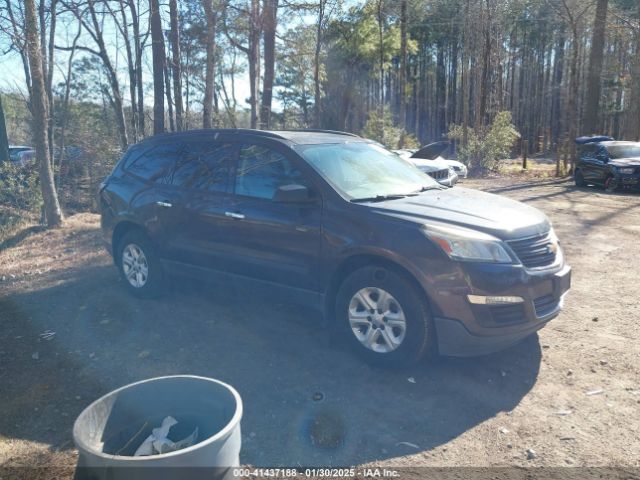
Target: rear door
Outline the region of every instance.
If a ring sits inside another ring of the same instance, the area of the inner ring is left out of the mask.
[[[599,170],[601,162],[600,163],[596,156],[596,145],[592,144],[587,144],[582,149],[580,159],[581,167],[585,181],[591,183],[596,182],[599,177]]]
[[[182,190],[173,186],[170,180],[173,170],[184,148],[183,143],[174,141],[157,144],[139,149],[135,147],[124,167],[126,174],[131,175],[141,182],[142,188],[136,187],[136,194],[132,199],[124,216],[131,215],[134,220],[142,224],[145,229],[159,248],[162,257],[172,256],[172,244],[175,230],[179,230],[184,218],[184,209],[187,197],[186,193]],[[111,189],[127,188],[127,184],[120,186],[118,181],[112,181]],[[126,183],[127,179],[121,180]]]
[[[309,173],[293,154],[284,146],[245,142],[241,144],[232,183],[233,195],[225,213],[227,251],[232,273],[303,290],[319,291],[319,275],[321,235],[322,201]],[[293,184],[307,186],[315,197],[315,201],[308,203],[282,203],[272,200],[278,187]]]
[[[237,145],[229,142],[203,139],[190,141],[184,147],[168,182],[176,189],[182,192],[184,203],[179,210],[181,217],[178,222],[173,224],[169,242],[171,254],[170,260],[193,266],[222,271],[228,268],[227,258],[224,251],[224,242],[225,213],[229,200],[230,177],[237,150]]]

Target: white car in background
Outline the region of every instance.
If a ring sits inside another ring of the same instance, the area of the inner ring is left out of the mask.
[[[412,163],[420,169],[444,185],[451,186],[457,182],[459,178],[467,178],[468,173],[468,169],[463,163],[453,160],[443,158],[441,154],[449,148],[450,143],[446,141],[441,141],[429,144],[417,150],[406,149],[393,151],[398,155]]]

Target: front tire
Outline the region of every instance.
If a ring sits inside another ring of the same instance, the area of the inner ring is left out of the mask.
[[[574,175],[575,186],[578,187],[585,187],[586,185],[583,174],[582,174],[581,170],[576,170],[575,174]]]
[[[610,176],[606,179],[605,184],[605,191],[608,193],[614,193],[617,189],[619,185],[618,181],[615,177],[611,176]]]
[[[417,362],[431,350],[434,343],[434,327],[424,296],[405,276],[380,266],[372,266],[358,269],[345,278],[336,296],[336,313],[340,328],[353,350],[368,363],[384,367],[403,367]]]
[[[165,276],[159,257],[151,240],[141,231],[134,230],[125,234],[119,243],[117,251],[117,263],[121,277],[127,290],[132,294],[141,298],[152,298],[160,296],[164,290],[166,281]]]

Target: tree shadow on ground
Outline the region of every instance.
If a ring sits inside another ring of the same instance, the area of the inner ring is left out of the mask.
[[[20,230],[14,234],[0,242],[0,251],[9,248],[16,246],[26,238],[32,234],[44,231],[46,227],[39,225],[31,226]]]
[[[362,363],[341,345],[328,342],[317,313],[274,299],[266,292],[222,285],[180,280],[163,300],[140,300],[125,294],[113,267],[85,267],[61,281],[54,276],[29,289],[0,299],[3,329],[0,333],[0,369],[1,436],[47,443],[58,449],[72,448],[71,431],[74,419],[88,403],[119,386],[145,378],[179,373],[211,376],[236,386],[244,401],[242,463],[263,466],[353,465],[430,450],[453,439],[499,413],[514,409],[536,382],[542,353],[536,336],[504,352],[473,359],[436,359],[405,370],[393,371],[374,368]],[[46,330],[57,332],[50,341],[38,336]]]

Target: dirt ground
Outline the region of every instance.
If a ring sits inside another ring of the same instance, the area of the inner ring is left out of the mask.
[[[182,373],[210,376],[233,384],[244,398],[241,463],[260,466],[363,465],[446,466],[601,466],[640,467],[640,354],[638,321],[640,314],[638,259],[640,255],[640,194],[608,194],[593,188],[578,190],[565,180],[492,179],[464,181],[463,186],[478,188],[521,200],[544,211],[551,218],[573,269],[573,286],[561,315],[533,337],[504,352],[474,359],[443,358],[402,371],[379,370],[363,364],[340,344],[328,342],[315,313],[232,286],[201,285],[181,280],[166,298],[147,302],[127,296],[99,239],[99,217],[89,214],[73,215],[62,229],[42,232],[32,228],[3,243],[0,255],[0,466],[58,465],[54,478],[72,478],[76,457],[71,438],[72,421],[89,402],[114,388],[146,377]]]

